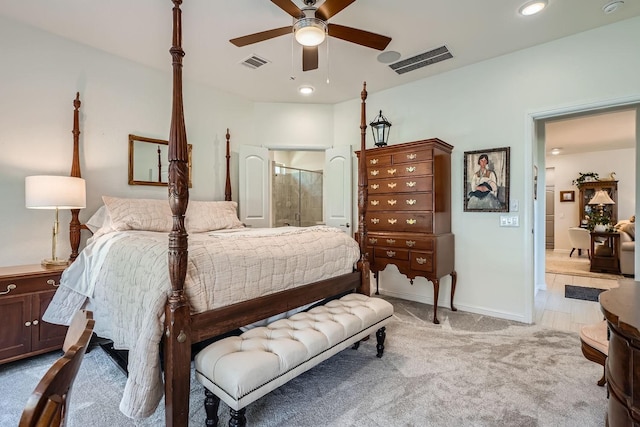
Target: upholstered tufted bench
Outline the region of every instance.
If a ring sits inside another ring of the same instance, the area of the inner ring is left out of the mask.
[[[205,387],[205,408],[207,415],[206,426],[217,425],[218,418],[217,413],[220,400],[229,405],[231,413],[230,426],[246,426],[245,407],[249,404],[335,354],[352,345],[357,348],[358,342],[376,330],[377,342],[377,356],[382,357],[384,348],[385,326],[393,315],[393,305],[379,298],[373,298],[360,294],[349,294],[339,299],[330,301],[305,312],[298,313],[287,319],[278,320],[266,326],[252,329],[239,336],[225,338],[208,346],[195,356],[196,377]]]
[[[608,350],[609,343],[608,328],[606,320],[604,320],[596,324],[583,326],[580,331],[581,348],[584,356],[589,360],[599,364],[603,366],[603,377],[596,383],[600,386],[604,386],[606,381],[604,371]]]

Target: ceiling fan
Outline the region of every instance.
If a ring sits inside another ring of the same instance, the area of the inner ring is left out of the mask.
[[[303,0],[305,7],[300,9],[290,0],[270,0],[276,5],[294,18],[295,20],[292,26],[283,27],[256,33],[229,40],[233,44],[240,47],[263,41],[293,32],[296,39],[303,47],[303,71],[318,69],[318,45],[322,43],[327,35],[357,44],[379,50],[384,50],[390,42],[392,38],[362,30],[327,22],[330,18],[341,11],[356,0],[325,0],[319,8],[314,7],[316,0]]]

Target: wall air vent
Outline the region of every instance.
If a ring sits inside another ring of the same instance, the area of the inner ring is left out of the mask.
[[[394,70],[397,74],[401,74],[421,68],[453,57],[452,55],[446,46],[443,46],[424,53],[390,64],[389,67]]]
[[[269,63],[271,61],[269,61],[254,54],[248,57],[240,63],[252,69],[256,69],[260,67]]]

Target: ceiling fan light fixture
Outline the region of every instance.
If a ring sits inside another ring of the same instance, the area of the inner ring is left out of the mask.
[[[519,13],[524,16],[528,16],[536,14],[543,10],[547,6],[548,2],[547,0],[536,0],[532,1],[529,1],[523,4],[519,9]]]
[[[298,43],[304,46],[319,46],[325,39],[327,31],[327,26],[325,22],[315,17],[305,17],[296,21],[293,26],[295,38]]]

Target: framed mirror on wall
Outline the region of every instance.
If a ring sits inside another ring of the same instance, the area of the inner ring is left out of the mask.
[[[168,158],[168,141],[129,134],[128,185],[137,185],[168,186],[168,171],[169,167]],[[191,189],[192,186],[192,144],[188,144],[188,184]]]

